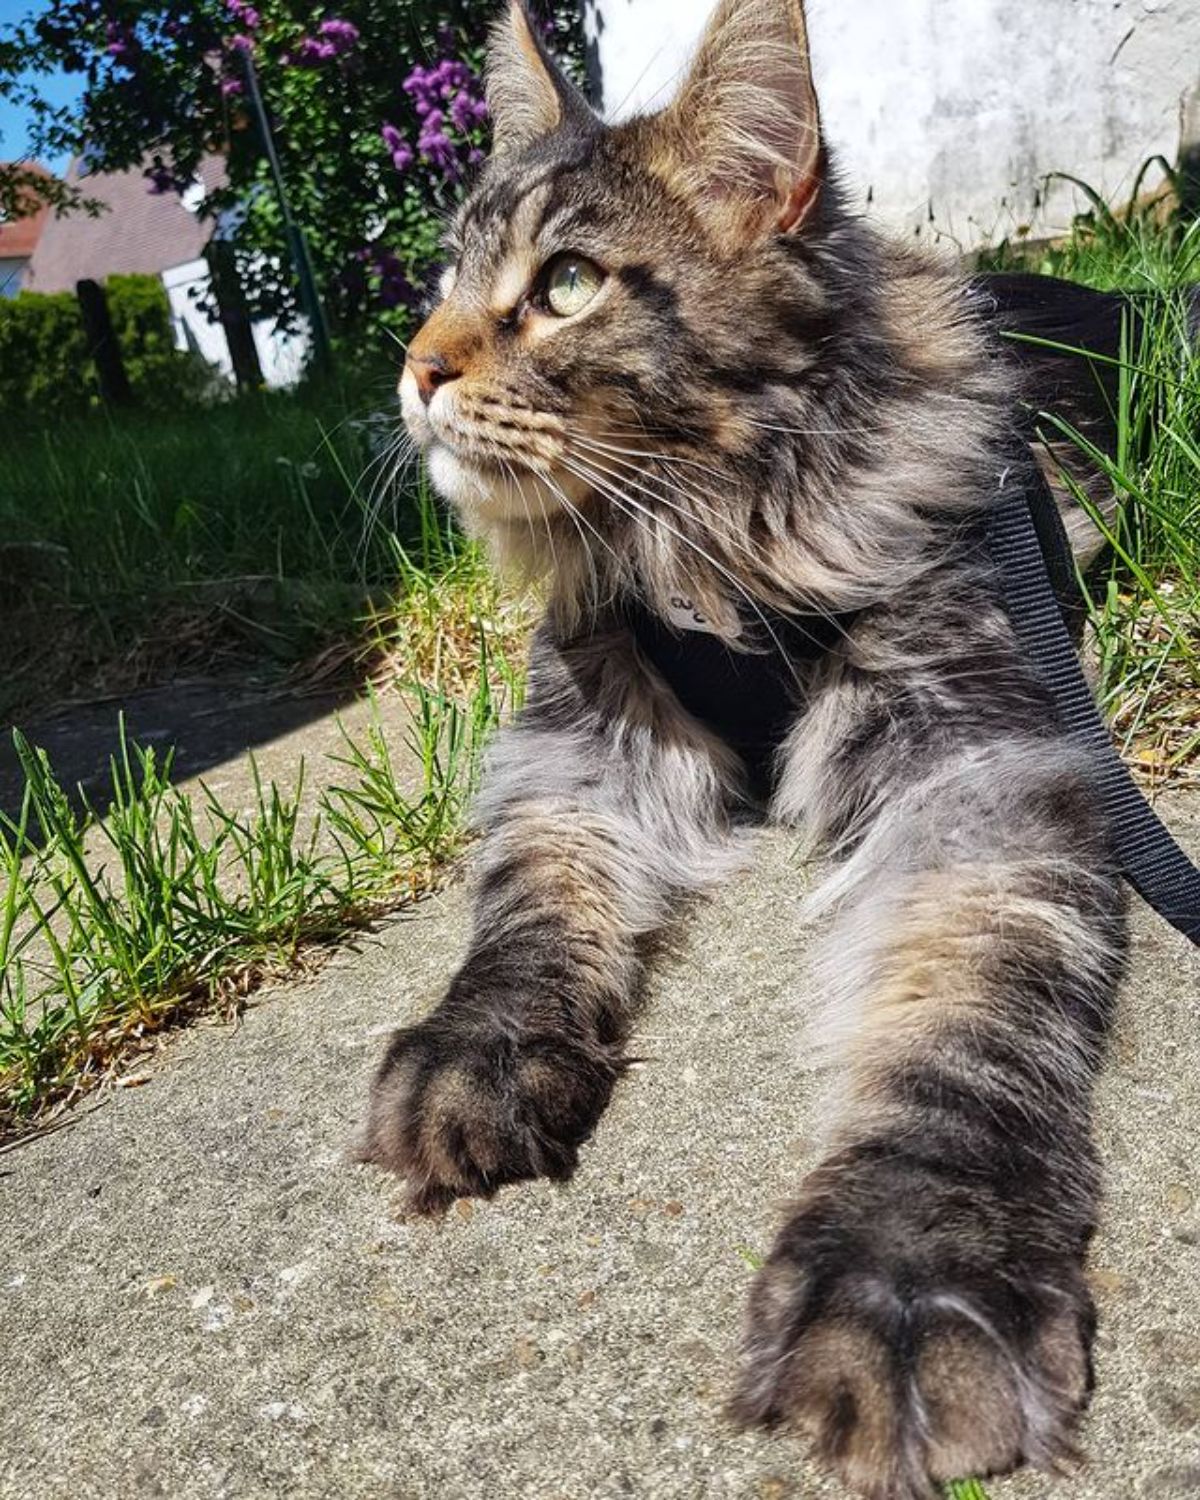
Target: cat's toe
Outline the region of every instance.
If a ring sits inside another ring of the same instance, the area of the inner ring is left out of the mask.
[[[564,1181],[574,1171],[579,1151],[607,1103],[620,1065],[557,1036],[515,1040],[496,1031],[444,1025],[436,1016],[394,1035],[373,1086],[361,1158],[405,1179],[410,1210],[436,1216],[461,1196],[491,1197],[502,1186],[542,1176]]]
[[[734,1415],[745,1424],[788,1425],[808,1436],[816,1457],[837,1472],[852,1490],[873,1500],[935,1500],[941,1482],[957,1477],[1005,1472],[1025,1463],[1054,1468],[1075,1458],[1074,1429],[1089,1392],[1092,1307],[1078,1259],[1019,1242],[1019,1224],[1001,1228],[1004,1215],[994,1203],[980,1215],[938,1215],[937,1189],[928,1202],[892,1203],[865,1221],[861,1194],[853,1211],[840,1219],[834,1200],[799,1209],[754,1285]],[[966,1241],[955,1243],[955,1218]]]

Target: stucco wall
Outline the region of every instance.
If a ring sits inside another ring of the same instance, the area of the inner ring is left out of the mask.
[[[899,232],[946,236],[966,248],[996,240],[1025,224],[1035,236],[1063,229],[1082,200],[1069,185],[1045,181],[1056,170],[1082,177],[1115,202],[1128,192],[1140,164],[1158,152],[1173,162],[1179,153],[1184,110],[1200,125],[1200,0],[809,0],[808,13],[814,64],[826,131],[854,199]],[[592,0],[589,16],[605,111],[614,116],[666,101],[711,8],[708,0]]]

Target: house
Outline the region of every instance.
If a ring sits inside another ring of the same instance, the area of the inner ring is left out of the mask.
[[[204,196],[220,183],[224,168],[220,158],[213,156],[201,163],[199,179],[181,193],[157,191],[142,165],[118,173],[89,170],[86,154],[73,160],[65,180],[86,198],[104,206],[98,216],[75,212],[52,218],[43,227],[24,274],[23,288],[37,292],[73,291],[80,280],[102,281],[114,274],[159,275],[168,295],[177,346],[198,352],[227,376],[234,374],[230,345],[237,289],[217,320],[204,309],[214,303],[209,249],[219,226],[198,213]],[[269,319],[248,326],[261,376],[268,386],[290,385],[300,376],[307,353],[307,337],[277,333]]]
[[[42,292],[73,291],[79,279],[102,281],[114,274],[159,274],[202,257],[212,233],[212,223],[200,219],[173,191],[156,195],[140,167],[112,174],[89,171],[85,157],[74,158],[66,176],[67,185],[104,207],[95,218],[78,211],[52,218],[39,238],[28,273],[26,289]],[[204,190],[219,182],[221,163],[211,158],[201,166]]]
[[[14,297],[26,286],[31,259],[49,220],[51,210],[43,204],[32,214],[7,221],[0,210],[0,297]],[[16,165],[24,171],[46,177],[51,175],[38,165],[31,163],[9,164],[4,162],[0,166]]]

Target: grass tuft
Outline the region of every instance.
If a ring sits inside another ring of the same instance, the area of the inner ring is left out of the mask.
[[[1200,295],[1200,221],[1184,222],[1161,195],[1146,203],[1135,195],[1123,214],[1113,213],[1086,184],[1078,184],[1093,204],[1062,243],[1014,257],[1011,251],[991,260],[996,267],[1018,265],[1106,289],[1120,289],[1141,296],[1145,322],[1139,338],[1130,334],[1121,352],[1116,410],[1118,452],[1111,460],[1066,424],[1047,419],[1106,475],[1118,502],[1116,523],[1110,526],[1077,486],[1073,490],[1108,542],[1107,560],[1086,580],[1101,702],[1131,767],[1155,786],[1200,784],[1200,348],[1192,335],[1191,301]]]
[[[505,633],[480,629],[471,648],[468,611],[450,647],[435,635],[433,661],[409,662],[392,654],[389,691],[401,692],[410,717],[404,756],[394,755],[377,716],[357,740],[343,726],[335,780],[309,808],[303,771],[289,790],[263,781],[252,759],[253,795],[249,810],[228,808],[203,781],[194,795],[172,784],[172,757],[131,743],[121,723],[120,746],[110,765],[109,810],[101,818],[81,792],[77,812],[44,753],[13,732],[26,784],[19,816],[0,821],[0,1135],[18,1135],[41,1124],[123,1066],[163,1028],[204,1010],[237,1008],[252,988],[301,964],[315,948],[428,891],[464,844],[465,806],[476,784],[481,751],[493,727],[520,692]],[[477,551],[448,534],[439,560],[456,591],[479,602],[489,589]],[[415,563],[405,581],[410,592],[420,584]],[[410,607],[419,614],[433,605],[419,601]],[[447,583],[427,584],[432,598]]]

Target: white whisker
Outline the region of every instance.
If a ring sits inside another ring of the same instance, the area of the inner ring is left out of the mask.
[[[624,491],[619,491],[595,471],[588,472],[590,467],[585,460],[577,458],[565,460],[568,467],[574,467],[579,477],[608,493],[609,498],[622,507],[627,505],[652,520],[693,551],[726,579],[746,602],[769,636],[797,684],[802,687],[803,683],[783,645],[758,602],[740,580],[727,568],[690,538]]]

